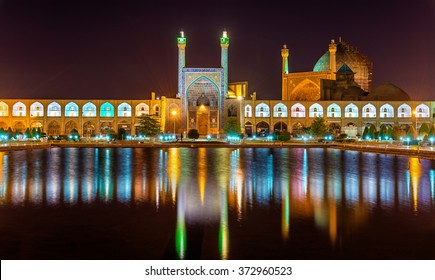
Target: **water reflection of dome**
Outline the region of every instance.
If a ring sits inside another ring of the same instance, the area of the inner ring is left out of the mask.
[[[210,100],[206,97],[204,93],[201,93],[200,97],[197,100],[197,105],[200,106],[210,106]]]

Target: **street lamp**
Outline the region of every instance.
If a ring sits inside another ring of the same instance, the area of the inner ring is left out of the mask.
[[[175,120],[177,113],[176,109],[175,111],[174,109],[171,113],[173,117],[173,126],[174,136],[175,134]]]

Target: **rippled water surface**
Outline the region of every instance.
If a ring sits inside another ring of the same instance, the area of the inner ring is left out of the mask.
[[[172,148],[164,149],[142,148],[55,148],[43,150],[0,152],[0,258],[5,259],[435,259],[435,162],[423,159],[326,149],[212,148]]]

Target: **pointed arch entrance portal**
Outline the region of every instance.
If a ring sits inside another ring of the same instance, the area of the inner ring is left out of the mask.
[[[187,117],[186,115],[187,123],[187,130],[193,129],[197,129],[201,137],[210,134],[215,134],[219,133],[219,117],[221,116],[220,109],[221,108],[219,95],[220,91],[219,88],[212,79],[214,77],[208,77],[208,75],[203,75],[192,82],[187,89]]]

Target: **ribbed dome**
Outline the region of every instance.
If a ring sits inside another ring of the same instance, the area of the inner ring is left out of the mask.
[[[341,41],[337,43],[336,60],[336,67],[338,68],[345,64],[354,72],[355,72],[355,80],[365,91],[369,91],[371,86],[372,74],[372,64],[368,57],[360,53],[357,49],[346,42]],[[314,72],[325,71],[331,70],[330,67],[330,54],[328,50],[323,56],[319,58],[313,69]]]
[[[379,86],[375,89],[368,95],[366,99],[368,100],[377,101],[409,101],[411,100],[407,93],[398,87],[390,83],[387,83],[380,86]]]

